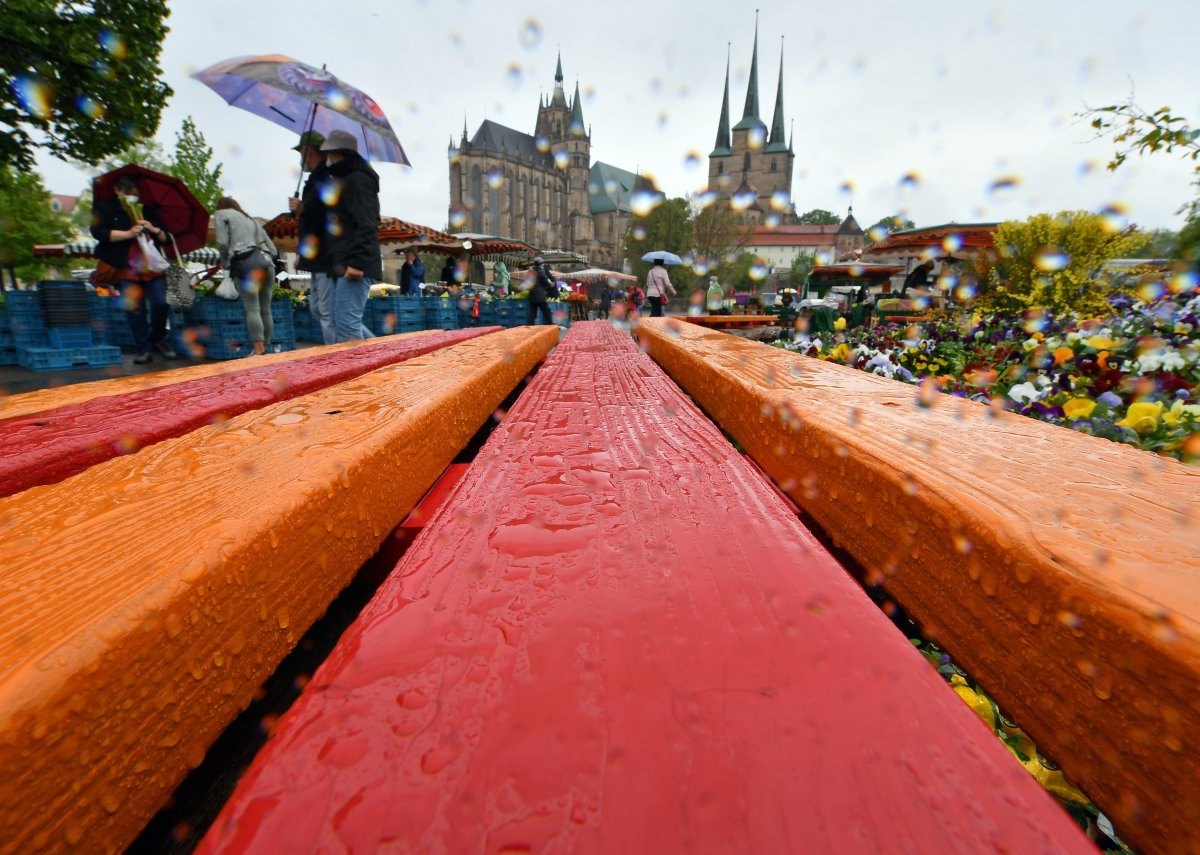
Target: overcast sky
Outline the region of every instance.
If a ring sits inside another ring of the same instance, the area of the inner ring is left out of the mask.
[[[760,113],[770,124],[784,36],[785,118],[795,121],[796,171],[792,193],[798,211],[820,206],[842,214],[851,201],[863,226],[902,210],[920,225],[1018,218],[1040,211],[1120,205],[1131,220],[1148,227],[1179,227],[1178,209],[1190,196],[1190,164],[1161,155],[1106,172],[1112,148],[1074,115],[1085,108],[1121,101],[1134,86],[1138,101],[1150,108],[1166,104],[1200,125],[1200,91],[1194,64],[1200,7],[1194,0],[1156,0],[1152,3],[1059,0],[814,3],[762,0],[759,33]],[[472,135],[483,117],[532,133],[539,92],[552,90],[556,51],[561,48],[568,96],[580,80],[585,120],[593,126],[593,158],[650,173],[670,196],[702,190],[720,111],[727,41],[732,40],[732,121],[742,114],[754,32],[754,6],[696,0],[565,2],[342,0],[339,4],[294,0],[208,0],[174,3],[161,63],[175,94],[163,115],[159,137],[169,148],[184,116],[193,115],[224,166],[223,186],[252,213],[267,218],[281,211],[295,184],[294,134],[226,104],[188,74],[228,57],[277,52],[320,66],[370,94],[383,107],[412,160],[412,169],[382,163],[382,212],[437,227],[446,225],[448,200],[447,143],[461,134],[465,113]],[[53,192],[77,193],[86,179],[67,165],[43,156],[39,163]],[[992,192],[993,181],[1015,178],[1013,188]]]

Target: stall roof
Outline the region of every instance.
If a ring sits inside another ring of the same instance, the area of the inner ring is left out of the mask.
[[[956,241],[960,249],[985,249],[993,246],[993,237],[1000,223],[978,223],[962,224],[950,223],[931,227],[895,232],[882,241],[864,249],[864,255],[883,255],[909,252],[915,256],[928,249],[945,249],[949,254],[958,249],[951,249]]]
[[[33,247],[34,255],[40,257],[65,258],[88,258],[93,257],[97,242],[92,240],[59,244],[37,245]],[[219,263],[219,251],[211,247],[205,247],[183,254],[183,260],[190,262],[212,265]]]
[[[883,264],[855,262],[840,262],[834,264],[814,266],[810,273],[810,278],[823,279],[859,278],[868,280],[881,279],[886,279],[905,272],[904,266]]]

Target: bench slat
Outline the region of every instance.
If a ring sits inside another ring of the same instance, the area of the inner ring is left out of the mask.
[[[244,412],[303,395],[376,369],[499,329],[498,327],[440,332],[370,346],[318,353],[307,358],[262,365],[250,360],[242,371],[227,372],[89,400],[0,421],[0,497],[35,486],[55,483],[103,461],[185,433],[217,419],[228,419]]]
[[[125,847],[303,633],[438,477],[494,409],[558,339],[557,328],[523,328],[485,336],[391,366],[310,395],[270,406],[92,467],[67,481],[0,499],[0,770],[0,827],[13,850],[118,851]]]
[[[1091,851],[1080,832],[847,576],[767,484],[660,370],[607,322],[576,323],[481,451],[461,482],[289,711],[201,845],[201,852],[284,851],[604,852]]]
[[[643,320],[639,335],[652,357],[842,546],[944,645],[1114,821],[1121,834],[1146,852],[1200,847],[1200,799],[1179,799],[1200,783],[1200,547],[1200,468],[939,393],[930,406],[919,406],[917,390],[909,385],[678,322]]]

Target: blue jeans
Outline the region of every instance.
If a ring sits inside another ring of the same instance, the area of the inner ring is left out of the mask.
[[[167,333],[168,306],[166,300],[166,279],[162,276],[146,282],[122,281],[119,285],[121,296],[126,306],[126,316],[138,353],[149,353],[153,347],[166,339]],[[147,319],[147,307],[150,311]]]
[[[354,281],[341,276],[334,281],[332,299],[332,319],[336,343],[364,337],[363,315],[372,280],[366,277]]]
[[[332,305],[334,278],[328,274],[313,272],[308,300],[310,312],[320,328],[324,344],[333,344],[335,339],[332,316]]]

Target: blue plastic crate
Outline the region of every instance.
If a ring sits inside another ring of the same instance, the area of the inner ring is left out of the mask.
[[[0,347],[0,365],[14,365],[18,364],[17,353],[16,347]]]
[[[63,370],[67,369],[121,365],[122,356],[119,348],[108,346],[93,346],[91,347],[62,349],[54,348],[17,348],[17,363],[23,367],[35,371]]]
[[[213,296],[207,296],[197,300],[193,306],[192,311],[196,318],[210,322],[230,320],[244,320],[244,310],[240,300],[227,300]]]
[[[0,326],[0,348],[13,348],[15,345],[13,334],[5,327]]]
[[[79,327],[52,327],[47,332],[50,346],[54,348],[63,349],[90,348],[94,344],[92,327],[87,326]]]
[[[19,348],[28,347],[33,347],[37,348],[50,346],[47,331],[43,326],[36,328],[14,328],[11,334],[12,346]]]

